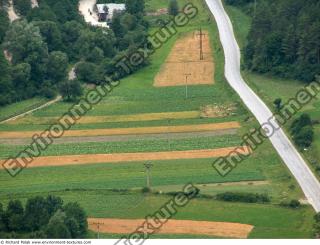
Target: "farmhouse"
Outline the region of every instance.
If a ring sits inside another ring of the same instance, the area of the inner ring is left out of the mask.
[[[109,22],[112,20],[114,13],[119,12],[125,11],[125,4],[119,4],[111,3],[109,4],[96,4],[96,8],[98,16],[99,21],[105,21]]]

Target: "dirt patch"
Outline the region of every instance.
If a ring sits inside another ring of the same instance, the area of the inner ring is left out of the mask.
[[[202,106],[200,109],[200,117],[203,118],[214,118],[221,117],[221,118],[230,116],[235,115],[235,112],[237,108],[236,105],[224,105],[212,104],[214,105],[210,105]]]
[[[253,227],[252,225],[236,223],[222,222],[197,221],[185,220],[174,220],[170,219],[155,233],[162,234],[186,234],[201,235],[217,237],[238,238],[247,238]],[[136,229],[144,224],[145,220],[141,219],[129,220],[131,219],[106,219],[88,218],[89,229],[93,231],[98,232],[98,222],[100,232],[104,233],[123,234],[129,234],[135,231]]]
[[[160,72],[156,75],[154,83],[154,87],[177,86],[186,85],[186,75],[184,74],[189,74],[187,84],[189,85],[214,84],[214,65],[208,32],[203,32],[204,36],[203,37],[203,50],[204,56],[203,60],[200,60],[200,37],[199,32],[193,32],[179,39],[175,44],[169,56],[164,64],[161,68]]]
[[[105,129],[83,130],[69,130],[64,133],[64,137],[90,136],[120,135],[129,135],[150,134],[171,133],[194,132],[216,131],[217,130],[233,129],[240,128],[240,124],[237,122],[224,122],[226,123],[203,124],[192,125],[170,126],[147,127],[129,128],[121,128]],[[41,134],[41,132],[33,131],[20,131],[22,132],[15,131],[11,132],[7,131],[8,132],[4,131],[0,133],[0,138],[31,138],[35,134]]]
[[[251,150],[247,147],[230,147],[227,148],[197,150],[181,151],[159,152],[130,153],[103,154],[72,155],[62,156],[55,156],[41,157],[35,158],[31,164],[27,166],[30,167],[56,166],[75,165],[87,164],[104,163],[113,163],[128,162],[158,160],[167,160],[190,159],[205,159],[214,158],[218,157],[225,156],[231,153],[235,153],[236,148],[239,153],[241,148],[241,154],[249,154]],[[1,168],[5,160],[0,160]]]
[[[161,8],[156,11],[154,12],[148,12],[147,15],[150,16],[158,16],[166,14],[168,14],[168,9],[166,8]]]
[[[127,122],[150,121],[164,120],[179,119],[187,119],[200,118],[200,111],[184,111],[182,112],[174,112],[152,113],[147,113],[128,115],[101,116],[86,116],[81,118],[76,124],[88,124],[112,122]],[[11,121],[10,124],[30,124],[28,123],[37,124],[51,124],[58,120],[58,117],[35,117],[29,116],[15,121]]]

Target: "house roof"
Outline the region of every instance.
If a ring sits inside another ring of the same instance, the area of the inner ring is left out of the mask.
[[[119,4],[112,3],[108,4],[97,4],[96,7],[97,5],[97,10],[99,14],[101,14],[105,13],[105,9],[104,11],[105,5],[108,9],[109,14],[111,14],[115,11],[124,11],[125,9],[125,4]]]

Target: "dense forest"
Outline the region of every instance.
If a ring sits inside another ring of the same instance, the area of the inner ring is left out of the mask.
[[[78,0],[39,0],[39,7],[31,8],[31,0],[13,0],[15,10],[21,18],[10,23],[7,12],[8,0],[0,0],[0,7],[0,48],[0,102],[0,106],[36,96],[54,97],[59,92],[59,88],[63,88],[69,85],[68,74],[71,64],[76,64],[76,69],[77,78],[73,85],[85,82],[97,84],[105,83],[106,79],[114,74],[114,65],[120,58],[136,49],[145,40],[148,30],[148,23],[144,17],[144,0],[126,0],[127,11],[115,15],[110,29],[90,26],[85,23],[83,18],[78,12]]]
[[[308,82],[313,81],[316,75],[320,73],[320,0],[279,0],[275,1],[257,0],[256,11],[254,7],[254,0],[226,0],[226,4],[236,5],[248,10],[249,8],[253,18],[251,29],[248,38],[248,43],[244,51],[245,60],[245,64],[247,68],[253,71],[261,73],[268,73],[287,78],[292,78]]]
[[[64,204],[63,200],[57,196],[50,195],[46,197],[38,196],[32,197],[27,199],[25,205],[19,200],[10,200],[6,208],[0,202],[0,237],[9,239],[16,238],[46,238],[55,239],[62,238],[66,239],[75,238],[86,238],[88,229],[87,215],[81,206],[77,203],[72,203],[72,202]]]

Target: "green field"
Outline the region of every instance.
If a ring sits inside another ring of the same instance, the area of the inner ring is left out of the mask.
[[[199,124],[203,123],[237,121],[241,123],[242,128],[234,135],[229,135],[169,140],[156,139],[152,140],[132,140],[125,142],[105,142],[95,143],[89,142],[52,145],[44,152],[43,156],[52,156],[80,154],[139,152],[208,149],[236,146],[240,144],[242,135],[258,124],[226,82],[223,74],[224,58],[216,25],[202,0],[191,1],[199,8],[199,15],[187,26],[179,29],[179,33],[157,51],[150,59],[150,65],[123,80],[119,86],[88,114],[92,116],[117,115],[127,115],[139,113],[187,111],[199,110],[202,105],[236,105],[235,114],[224,118],[188,119],[112,123],[108,122],[76,125],[73,129],[90,129]],[[279,207],[280,201],[304,198],[301,190],[269,142],[267,141],[247,159],[238,166],[227,177],[222,177],[211,167],[214,159],[162,161],[155,161],[152,170],[152,185],[155,191],[171,192],[176,191],[183,185],[189,182],[197,184],[224,183],[246,181],[265,181],[265,185],[246,185],[218,186],[200,188],[202,194],[213,195],[227,191],[236,191],[268,194],[271,198],[271,204],[254,204],[219,202],[213,199],[197,198],[177,214],[176,219],[237,222],[251,224],[255,226],[250,238],[279,238],[310,237],[313,211],[309,205],[296,210]],[[53,194],[61,196],[65,201],[77,201],[83,206],[90,217],[113,218],[142,218],[149,213],[153,213],[166,202],[169,196],[152,194],[145,195],[140,192],[146,181],[144,162],[132,162],[128,163],[100,164],[56,167],[27,168],[13,179],[4,171],[0,171],[0,200],[5,203],[10,199],[18,198],[25,201],[29,196]],[[189,98],[185,99],[185,86],[178,87],[158,88],[153,87],[153,80],[177,39],[186,33],[198,30],[200,26],[209,32],[215,64],[215,85],[189,86]],[[72,104],[60,102],[33,113],[29,124],[0,124],[0,131],[45,130],[49,124],[31,124],[43,117],[59,117],[67,111]],[[0,144],[0,159],[17,154],[25,146]],[[147,11],[153,11],[167,6],[168,0],[147,0]],[[156,235],[161,238],[194,238],[198,236]],[[119,237],[116,235],[103,235],[103,237]],[[245,33],[246,27],[238,24]],[[235,14],[241,14],[238,10],[233,9]],[[158,28],[152,27],[151,34]],[[250,23],[247,17],[245,23]],[[188,1],[182,0],[180,4]],[[241,42],[246,42],[244,37]]]
[[[279,207],[274,205],[230,203],[216,201],[211,199],[207,199],[199,198],[191,201],[186,207],[179,209],[178,213],[174,216],[174,219],[237,222],[254,225],[254,229],[251,233],[249,237],[254,238],[303,238],[311,236],[312,218],[313,211],[308,207],[303,208],[298,211]],[[77,201],[87,210],[89,217],[106,218],[127,218],[131,219],[142,218],[149,214],[153,213],[161,207],[170,197],[163,195],[147,195],[136,192],[125,192],[117,191],[95,190],[90,191],[78,190],[80,191],[55,192],[55,194],[61,196],[66,201]],[[199,238],[199,236],[156,235],[151,238]],[[117,238],[121,236],[106,234],[101,237],[106,238]],[[19,197],[23,200],[31,195],[26,194],[20,194]]]
[[[300,81],[278,78],[267,75],[256,74],[243,69],[242,73],[245,79],[249,84],[251,88],[253,88],[272,110],[274,110],[273,100],[280,98],[285,103],[296,95],[297,92],[307,85],[306,83]],[[251,18],[239,9],[237,8],[226,5],[227,11],[233,22],[236,35],[240,45],[240,48],[243,49],[246,43],[246,38],[249,31]],[[315,130],[314,143],[308,151],[303,151],[302,153],[309,162],[317,177],[320,179],[320,163],[318,159],[320,159],[320,125],[317,124],[313,126]],[[303,113],[308,113],[314,121],[320,121],[320,96],[319,96],[309,104],[303,107],[301,111],[290,121],[285,125],[285,129],[288,133],[292,121]]]
[[[8,118],[25,112],[33,109],[44,103],[49,100],[42,98],[33,98],[31,99],[25,100],[11,104],[6,106],[0,107],[0,121],[4,120]]]

